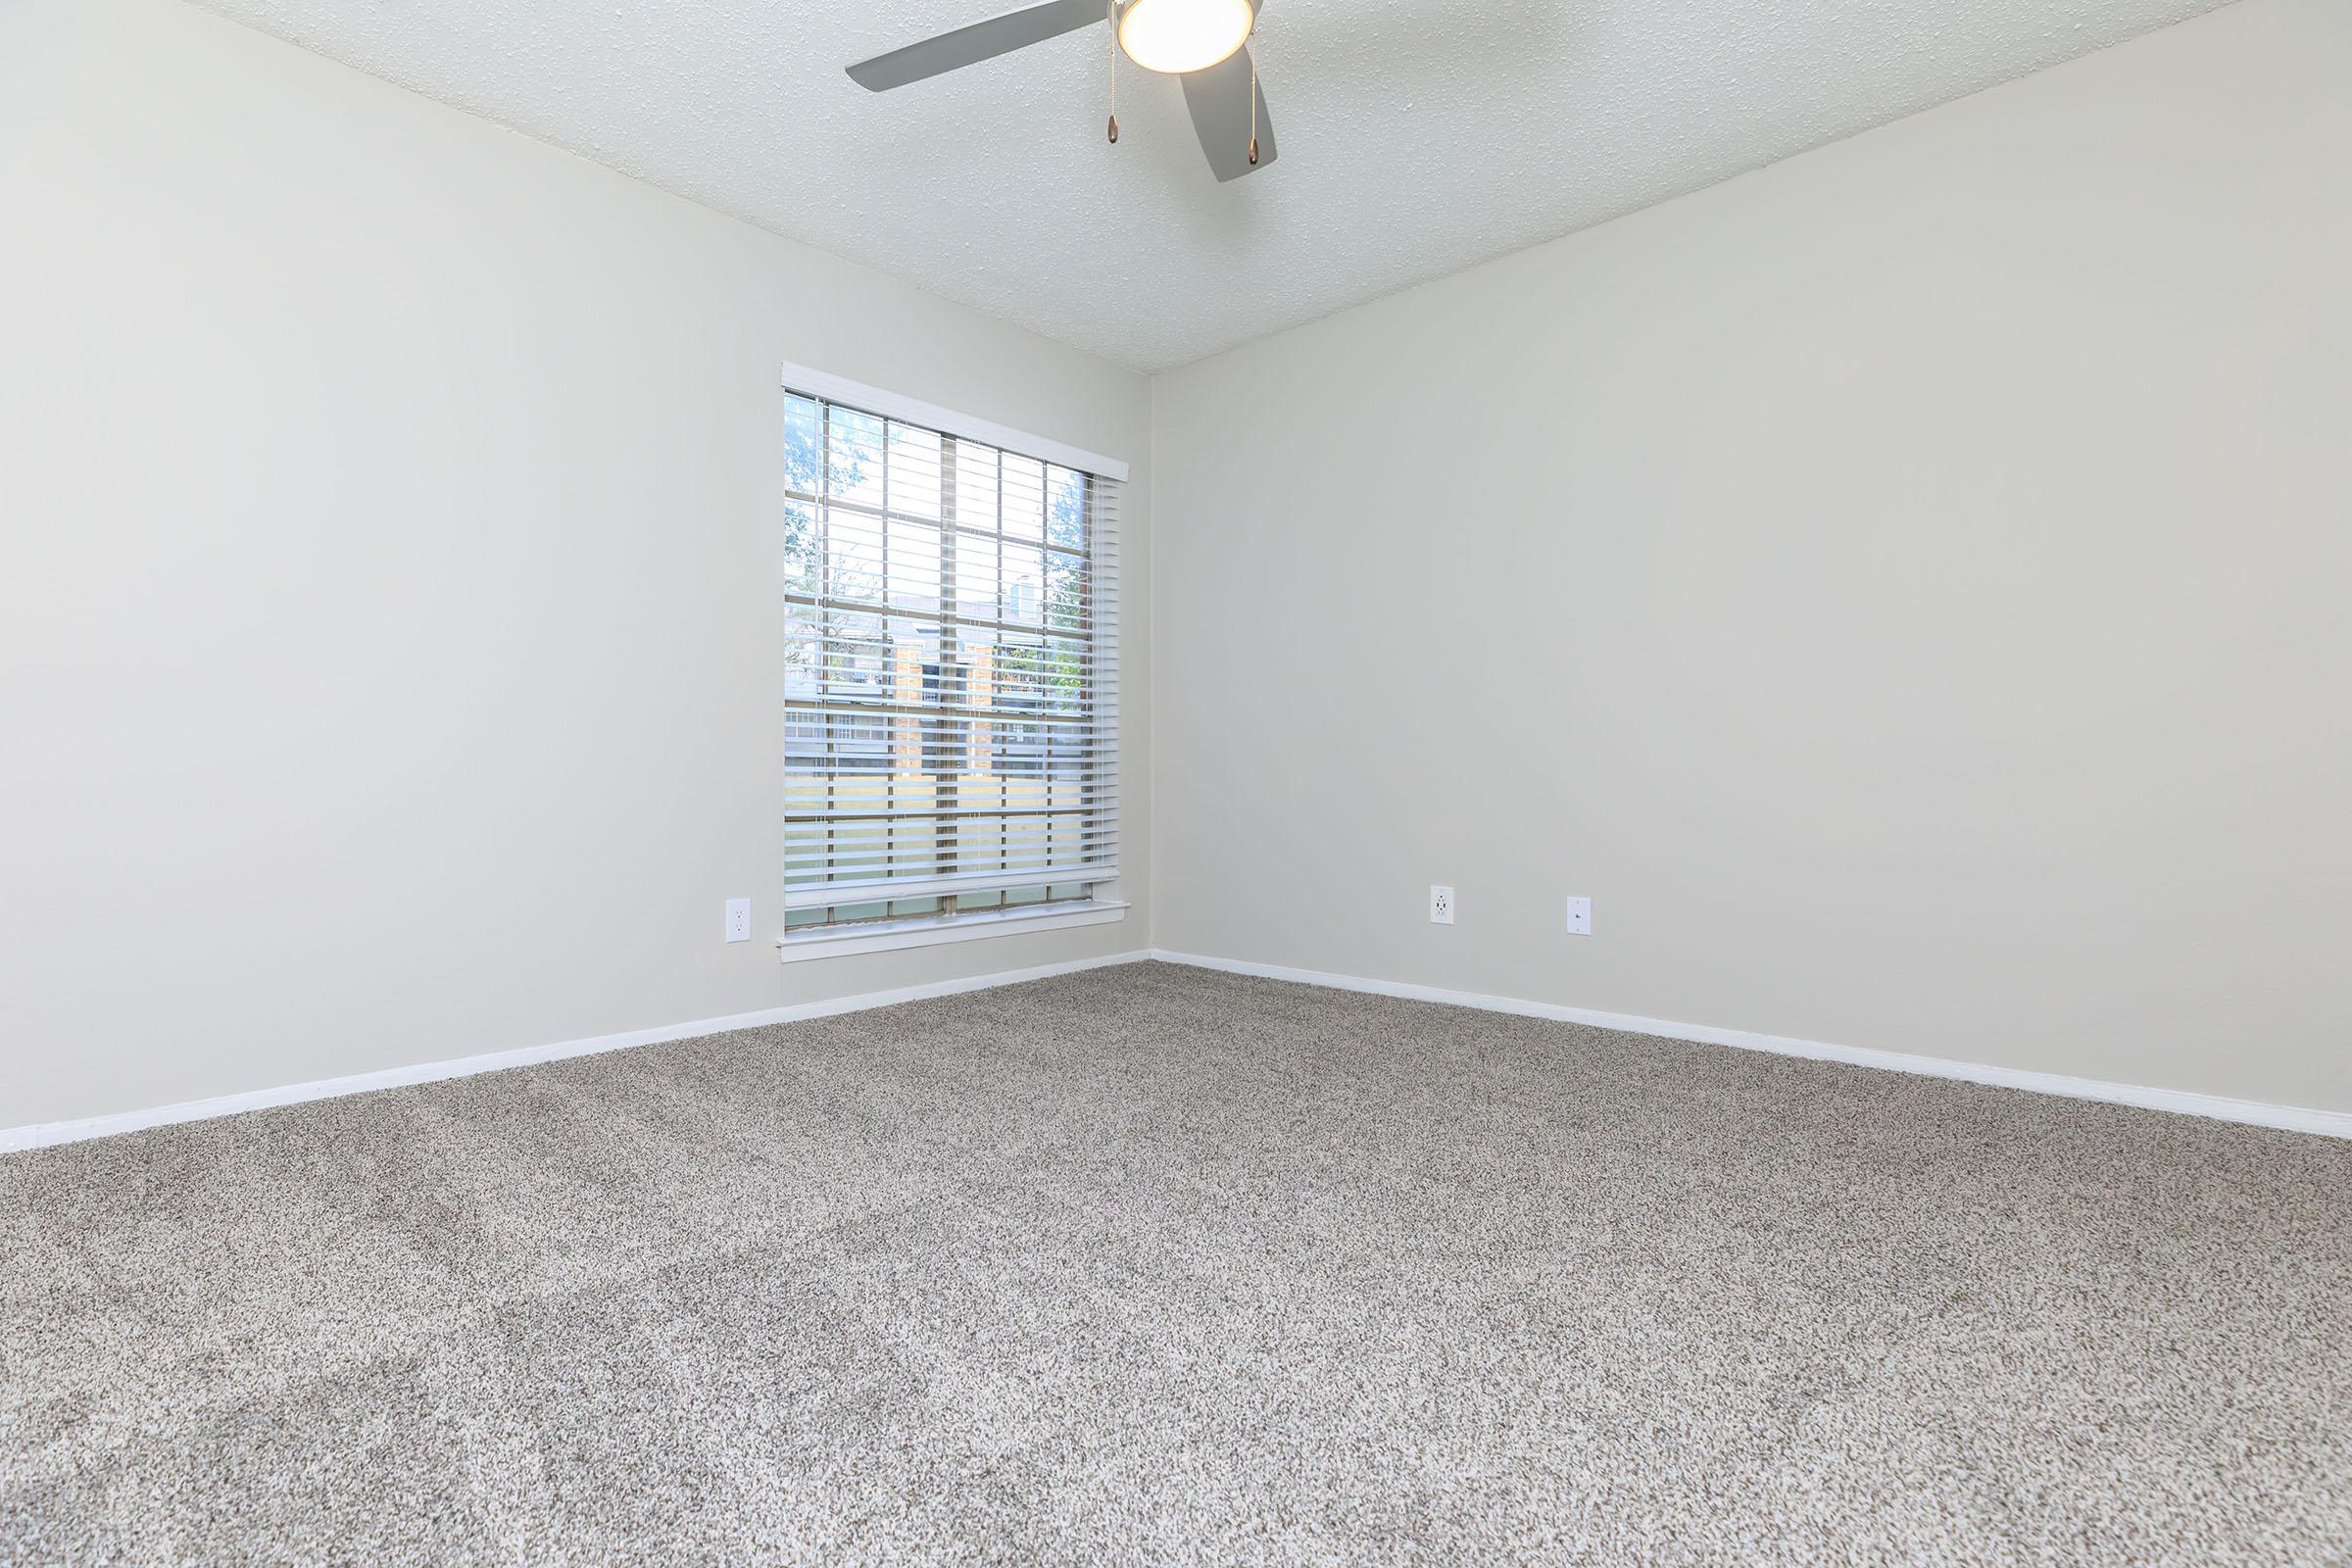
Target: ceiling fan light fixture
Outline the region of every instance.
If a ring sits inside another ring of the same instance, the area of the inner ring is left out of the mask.
[[[1229,58],[1249,40],[1255,20],[1250,0],[1131,0],[1118,19],[1117,37],[1120,48],[1137,66],[1155,73],[1181,74],[1204,70]]]

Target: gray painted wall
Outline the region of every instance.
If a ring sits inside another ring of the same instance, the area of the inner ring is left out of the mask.
[[[1140,378],[165,0],[21,0],[0,13],[0,509],[10,555],[0,594],[0,1127],[81,1116],[1160,945],[1184,951],[2309,1106],[2352,1108],[2352,1051],[2333,980],[2352,938],[2347,585],[2352,583],[2352,11],[2325,0],[2262,0],[1145,384]],[[781,893],[775,368],[790,359],[1129,458],[1126,923],[785,967],[768,948]],[[720,900],[751,894],[759,938],[719,943]],[[1597,900],[1592,938],[1560,931],[1567,893]],[[1425,923],[1433,881],[1459,888],[1459,924]]]
[[[1139,377],[169,0],[9,0],[0,24],[0,1129],[655,1026],[1147,946],[1149,386]],[[1126,896],[1140,905],[1123,924],[787,966],[775,958],[782,891],[781,364],[800,362],[1133,462],[1126,515]],[[754,941],[721,942],[723,899],[754,898]]]
[[[1559,242],[1265,340],[1155,380],[1155,635],[1181,654],[1156,669],[1156,940],[1168,949],[1838,1043],[2330,1109],[2352,1108],[2352,9],[2333,0],[2246,3]],[[1428,924],[1426,888],[1457,887],[1459,923]],[[1565,936],[1563,898],[1595,899],[1595,933]]]

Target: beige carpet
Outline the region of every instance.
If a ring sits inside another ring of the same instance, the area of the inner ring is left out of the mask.
[[[1142,966],[0,1157],[0,1560],[27,1563],[1652,1563],[2343,1564],[2352,1561],[2352,1144],[1154,965]]]

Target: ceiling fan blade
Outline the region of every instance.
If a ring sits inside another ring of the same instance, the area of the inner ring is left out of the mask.
[[[877,93],[997,57],[1107,19],[1104,0],[1049,0],[1043,4],[1030,6],[910,44],[848,67],[848,74],[859,84]]]
[[[1254,112],[1258,158],[1254,165],[1249,160],[1254,69],[1247,46],[1218,65],[1180,76],[1188,106],[1200,145],[1217,179],[1224,183],[1271,164],[1277,156],[1275,133],[1261,89],[1256,89]]]

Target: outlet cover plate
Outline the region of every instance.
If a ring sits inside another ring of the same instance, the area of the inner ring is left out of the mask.
[[[1430,889],[1430,921],[1435,924],[1449,925],[1455,923],[1455,903],[1454,890],[1448,886],[1432,885]]]
[[[751,933],[750,898],[726,900],[725,941],[731,943],[749,940]]]
[[[1566,931],[1573,935],[1590,935],[1592,931],[1592,901],[1590,897],[1570,896],[1566,902]]]

